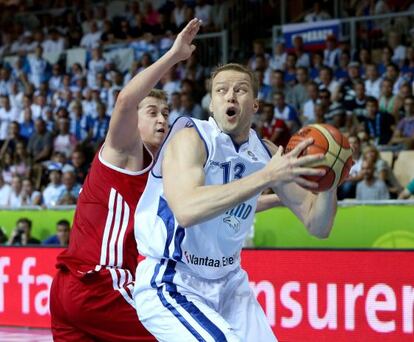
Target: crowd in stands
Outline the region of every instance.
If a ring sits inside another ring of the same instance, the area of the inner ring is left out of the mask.
[[[36,205],[51,207],[58,205],[74,205],[94,154],[104,140],[112,110],[121,89],[135,74],[148,66],[171,46],[175,35],[194,15],[203,19],[203,32],[220,31],[226,24],[228,1],[177,1],[129,2],[123,16],[109,17],[104,6],[85,7],[79,11],[68,9],[52,16],[49,12],[30,15],[30,28],[15,20],[8,26],[3,14],[0,53],[0,206],[13,208]],[[362,45],[358,51],[352,51],[346,43],[338,41],[335,36],[327,36],[324,50],[308,52],[301,36],[295,36],[292,50],[287,50],[281,40],[273,47],[259,40],[253,42],[251,58],[246,63],[255,73],[259,82],[259,112],[255,114],[253,127],[261,137],[285,147],[292,134],[303,126],[312,123],[330,123],[347,135],[353,148],[355,162],[348,180],[338,191],[339,199],[372,200],[394,198],[409,198],[414,186],[399,183],[393,173],[392,167],[380,158],[380,151],[392,151],[396,157],[400,150],[414,149],[414,39],[409,33],[403,34],[397,29],[383,32],[384,39],[383,46],[375,51]],[[209,116],[210,86],[210,66],[203,66],[195,53],[190,59],[174,68],[164,77],[158,86],[168,94],[170,109],[169,123],[184,115],[206,120]],[[113,60],[104,57],[103,47],[120,42],[133,49],[135,58],[128,72],[122,72]],[[68,65],[63,58],[52,64],[43,57],[46,52],[60,52],[73,47],[84,47],[87,51],[87,59],[84,67],[79,63]],[[307,21],[326,19],[331,16],[319,7],[320,3],[316,1],[315,9],[303,18]],[[385,1],[354,2],[354,11],[365,11],[363,5],[380,12],[379,3],[390,3]],[[65,1],[54,1],[51,8],[67,5]],[[9,243],[16,241],[17,231],[10,236]],[[23,220],[17,224],[30,226],[29,222]],[[6,59],[11,54],[17,58]]]

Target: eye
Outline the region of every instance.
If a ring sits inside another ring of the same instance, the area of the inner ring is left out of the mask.
[[[216,91],[218,93],[225,93],[225,88],[221,87],[219,88],[217,88]]]

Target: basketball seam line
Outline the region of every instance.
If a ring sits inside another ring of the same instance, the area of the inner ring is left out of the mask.
[[[333,168],[336,163],[338,159],[340,159],[344,165],[343,166],[344,168],[345,164],[339,157],[340,154],[342,150],[343,138],[342,134],[341,136],[341,139],[339,151],[333,163],[332,164],[331,169],[333,169]],[[341,179],[342,175],[342,171],[341,172],[341,176],[340,174],[338,182],[337,186],[338,185]],[[337,178],[335,175],[334,183],[335,185],[336,178]]]

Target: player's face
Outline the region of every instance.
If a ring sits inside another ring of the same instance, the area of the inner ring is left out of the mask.
[[[157,151],[161,144],[168,130],[168,121],[169,109],[167,104],[164,100],[152,97],[146,97],[140,104],[138,110],[138,128],[142,139],[145,145],[151,149],[153,153]]]
[[[217,74],[213,80],[212,91],[212,99],[210,105],[210,110],[213,114],[215,120],[222,131],[230,135],[238,143],[244,142],[248,136],[253,114],[258,110],[258,103],[253,93],[252,82],[249,75],[242,72],[231,70],[226,70]]]

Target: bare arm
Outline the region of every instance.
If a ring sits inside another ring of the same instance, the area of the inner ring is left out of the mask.
[[[292,210],[297,217],[301,220],[311,235],[320,238],[324,238],[328,237],[333,225],[334,219],[336,212],[337,205],[336,188],[330,191],[315,194],[305,189],[294,182],[280,182],[273,187],[275,192],[279,197],[283,204]],[[278,150],[273,144],[271,145],[267,142],[272,153]]]
[[[172,66],[181,61],[190,57],[196,46],[191,44],[200,27],[200,21],[194,18],[179,34],[171,49],[156,62],[134,77],[130,81],[122,90],[119,95],[112,115],[104,147],[102,152],[105,160],[119,167],[125,168],[128,165],[136,170],[140,168],[142,161],[142,143],[138,129],[138,118],[137,111],[138,105],[148,94],[161,78]]]
[[[204,185],[205,179],[203,166],[206,159],[206,153],[204,145],[195,129],[186,128],[182,130],[175,135],[167,145],[162,167],[165,196],[180,225],[187,227],[212,218],[237,204],[242,202],[256,195],[276,182],[290,181],[297,178],[297,174],[319,175],[320,171],[309,168],[302,168],[301,164],[320,159],[314,156],[308,156],[300,158],[295,166],[289,165],[288,157],[282,156],[281,152],[276,154],[264,168],[244,178],[222,185]],[[307,141],[299,145],[294,153],[300,153],[311,141]],[[304,184],[308,186],[317,186],[313,183],[303,180]]]
[[[270,209],[276,207],[283,206],[283,204],[280,199],[276,194],[261,194],[257,202],[256,213]]]

